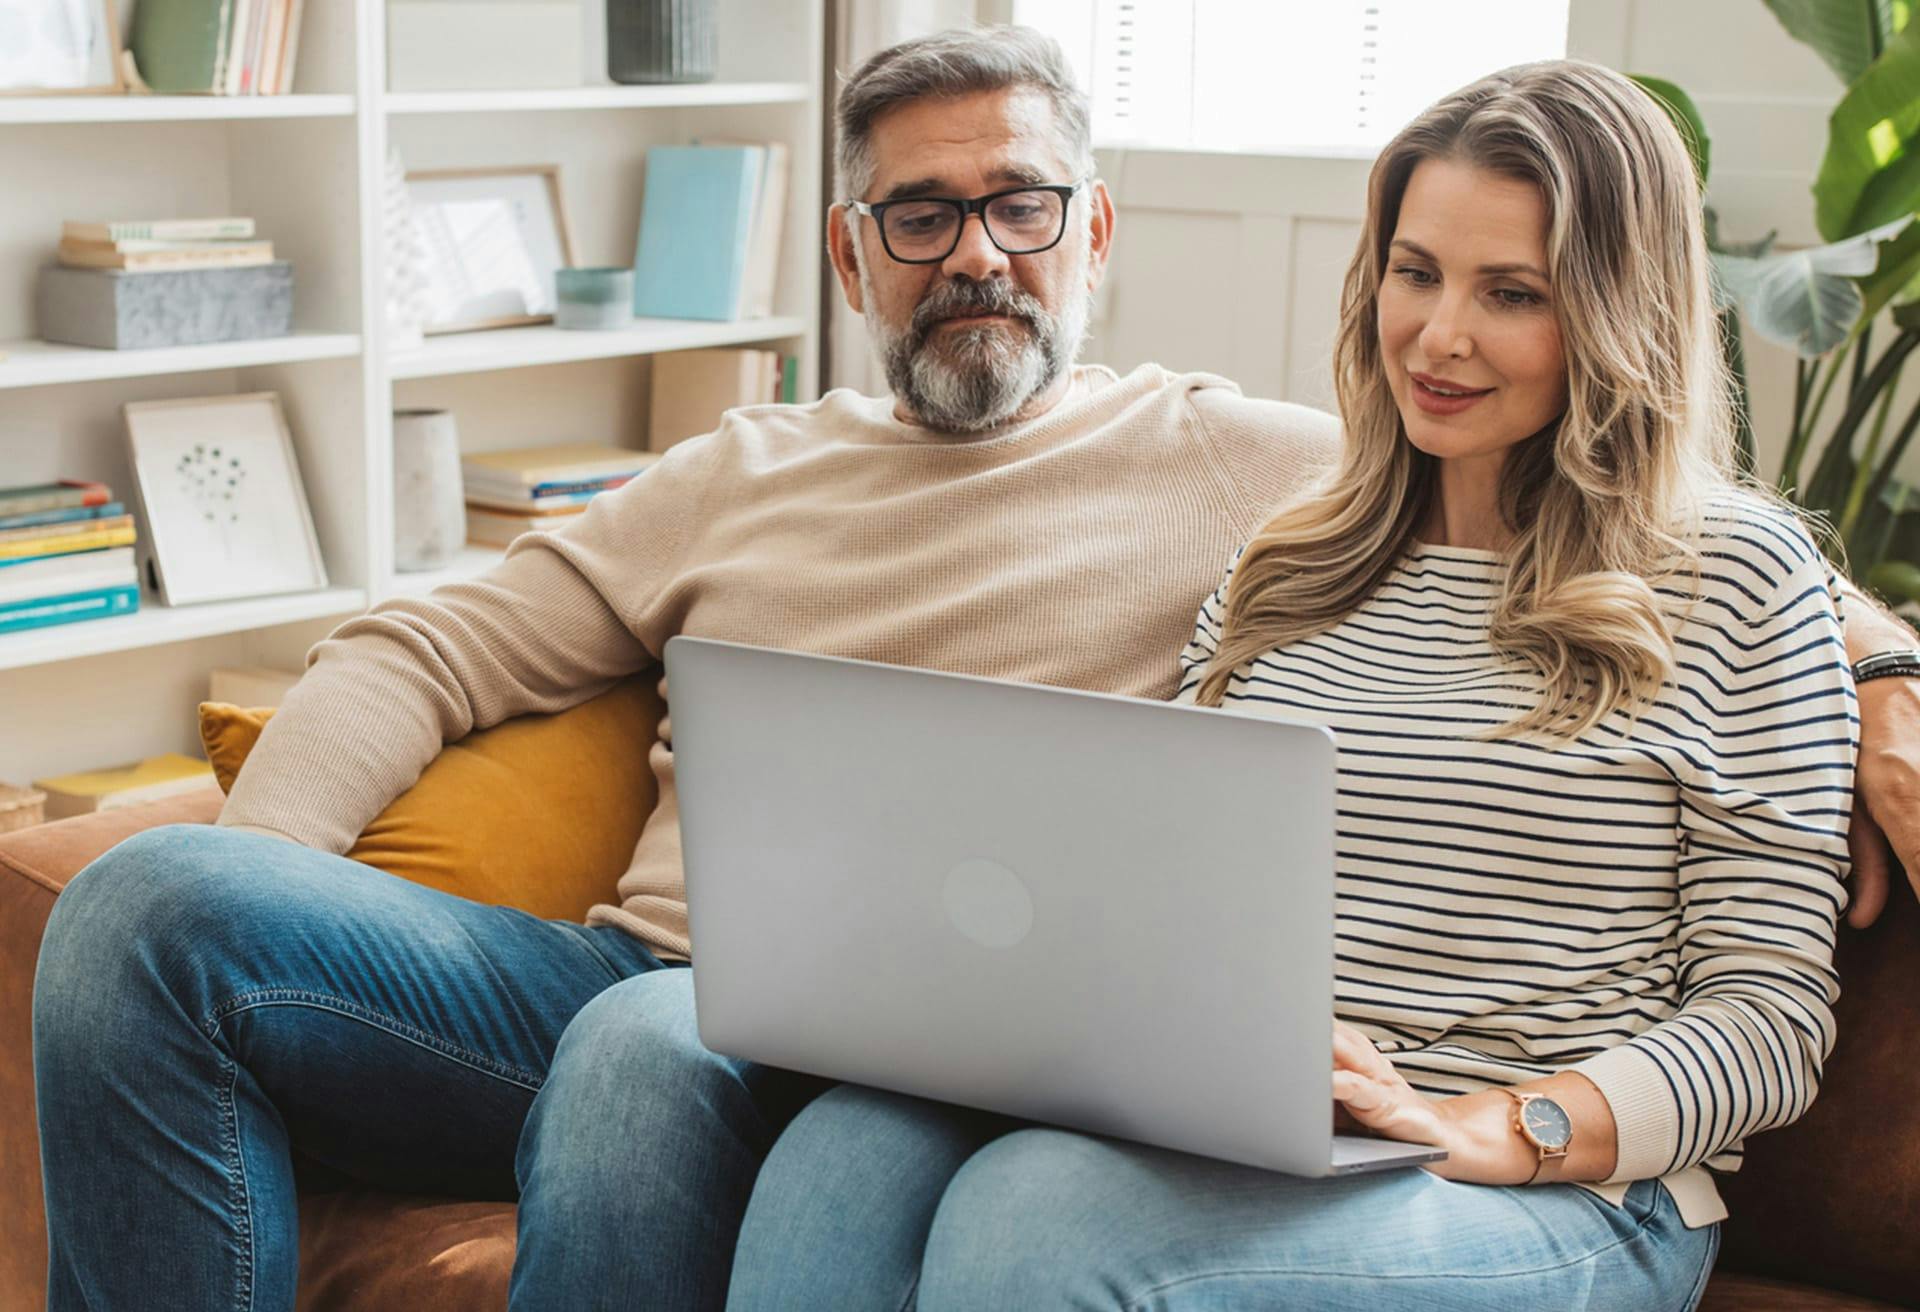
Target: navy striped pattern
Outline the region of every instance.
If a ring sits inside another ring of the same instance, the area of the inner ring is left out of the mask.
[[[1700,578],[1666,589],[1677,642],[1677,672],[1638,720],[1618,712],[1576,741],[1475,738],[1539,699],[1539,680],[1496,655],[1486,625],[1506,568],[1495,552],[1416,545],[1371,598],[1335,629],[1246,663],[1232,677],[1225,706],[1328,725],[1338,739],[1336,1011],[1371,1036],[1419,1090],[1442,1096],[1579,1069],[1606,1094],[1619,1126],[1619,1181],[1662,1176],[1696,1165],[1733,1170],[1745,1136],[1795,1119],[1811,1102],[1832,1037],[1834,927],[1841,908],[1858,714],[1842,637],[1837,580],[1803,529],[1785,511],[1731,495],[1709,509]],[[1178,700],[1190,700],[1216,647],[1226,583],[1200,613]]]

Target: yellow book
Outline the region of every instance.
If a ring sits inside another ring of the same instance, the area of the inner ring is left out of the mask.
[[[150,801],[193,790],[214,781],[211,765],[206,761],[176,753],[168,753],[129,764],[34,781],[34,786],[47,795],[45,815],[51,820]]]
[[[89,530],[84,532],[0,541],[0,560],[17,560],[132,545],[136,542],[136,532],[129,522],[123,526]]]
[[[654,453],[594,444],[572,443],[541,447],[532,447],[465,455],[462,461],[463,474],[469,488],[480,487],[508,492],[528,491],[544,485],[584,483],[636,475],[658,458]]]

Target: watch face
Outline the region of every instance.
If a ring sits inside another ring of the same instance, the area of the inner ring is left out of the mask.
[[[1541,1096],[1529,1099],[1522,1110],[1523,1124],[1540,1145],[1550,1150],[1557,1150],[1567,1146],[1572,1136],[1572,1128],[1569,1116],[1558,1103],[1547,1097]]]

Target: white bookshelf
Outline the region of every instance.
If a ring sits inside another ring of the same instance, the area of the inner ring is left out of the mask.
[[[466,451],[581,440],[642,447],[651,356],[717,345],[763,345],[799,356],[801,397],[811,399],[818,370],[825,0],[720,0],[721,67],[712,83],[617,87],[589,68],[578,88],[388,94],[384,0],[308,4],[295,93],[284,97],[134,96],[0,96],[0,485],[65,477],[99,479],[133,501],[120,409],[127,402],[275,389],[284,399],[331,586],[319,592],[169,608],[145,591],[138,614],[0,636],[0,780],[16,781],[196,745],[193,714],[211,666],[266,664],[295,669],[310,643],[368,605],[476,576],[500,560],[500,550],[469,546],[443,571],[403,574],[393,567],[392,410],[441,405],[454,411]],[[415,169],[557,163],[579,265],[631,264],[647,148],[702,138],[785,141],[792,152],[786,227],[774,317],[735,323],[641,320],[618,332],[569,332],[546,326],[435,336],[408,346],[389,343],[384,318],[381,197],[389,144]],[[43,343],[33,334],[33,285],[65,218],[248,213],[295,268],[295,329],[288,338],[147,351],[101,351]]]
[[[141,377],[202,372],[261,365],[359,357],[363,348],[360,336],[352,333],[296,332],[287,337],[162,349],[115,351],[61,345],[33,339],[0,341],[0,390]]]

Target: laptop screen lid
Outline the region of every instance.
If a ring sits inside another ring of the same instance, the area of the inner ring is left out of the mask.
[[[675,637],[665,650],[700,1034],[711,1050],[759,1062],[1298,1174],[1327,1175],[1332,1153],[1329,1080],[1332,983],[1334,740],[1322,727],[1228,712]]]

